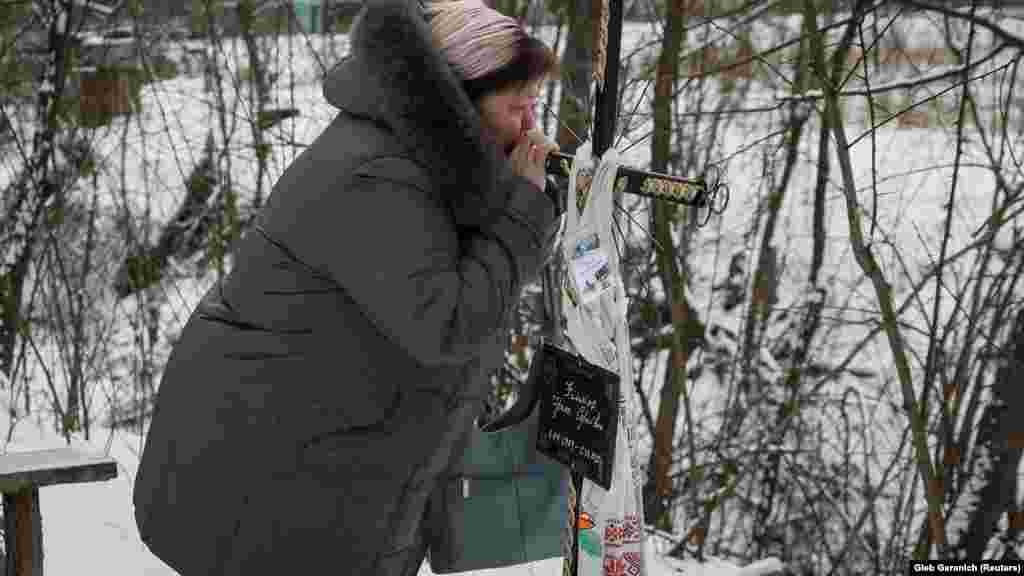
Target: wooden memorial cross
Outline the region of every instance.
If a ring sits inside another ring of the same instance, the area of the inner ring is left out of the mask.
[[[39,487],[62,484],[97,482],[112,479],[117,476],[117,463],[110,457],[89,454],[69,447],[55,449],[0,455],[0,490],[3,494],[4,522],[4,535],[6,555],[6,574],[10,576],[42,576],[43,570],[42,530],[39,497]]]

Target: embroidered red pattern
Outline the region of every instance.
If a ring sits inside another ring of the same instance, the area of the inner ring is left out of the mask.
[[[617,547],[622,546],[623,542],[624,529],[622,520],[618,519],[608,519],[605,530],[604,537],[605,545],[609,547]]]
[[[626,576],[624,560],[616,555],[606,554],[604,562],[604,576]]]
[[[641,572],[641,563],[642,565],[641,554],[638,552],[625,552],[623,556],[625,564],[625,571],[628,576],[639,576]]]
[[[624,517],[623,529],[622,539],[625,544],[639,543],[642,541],[642,526],[639,515],[631,514]]]

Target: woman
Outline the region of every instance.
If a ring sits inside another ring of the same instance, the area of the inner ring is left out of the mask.
[[[440,477],[457,460],[487,391],[488,375],[502,364],[507,321],[523,285],[537,278],[555,216],[553,201],[544,193],[543,159],[554,147],[532,129],[531,107],[539,81],[553,70],[554,56],[515,22],[473,1],[427,7],[428,25],[418,7],[403,0],[375,0],[364,8],[352,32],[352,54],[326,77],[324,95],[341,112],[321,136],[284,172],[253,230],[240,242],[233,271],[206,295],[188,323],[165,369],[135,486],[136,520],[144,541],[154,553],[185,576],[221,574],[415,574],[424,558],[423,514]]]

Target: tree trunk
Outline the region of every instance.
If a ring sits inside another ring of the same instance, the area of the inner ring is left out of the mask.
[[[552,117],[551,111],[554,109],[554,97],[556,85],[556,80],[552,77],[547,84],[547,92],[545,98],[545,105],[542,114],[542,129],[545,134],[549,134]],[[553,52],[557,55],[560,50],[564,32],[566,19],[564,13],[559,11],[554,42],[552,48]]]
[[[566,49],[562,63],[562,84],[558,115],[559,122],[556,141],[563,152],[573,153],[582,141],[587,139],[586,131],[591,109],[589,96],[592,67],[592,28],[589,24],[591,13],[591,0],[569,0],[566,6],[568,32]],[[543,293],[546,304],[546,327],[550,332],[553,345],[560,346],[564,344],[562,320],[561,289],[562,276],[555,264],[545,270],[543,277]],[[563,534],[564,563],[562,572],[566,576],[576,576],[575,559],[572,554],[575,529],[577,487],[570,481],[570,489],[566,530]],[[575,209],[574,202],[568,201],[560,208]],[[568,182],[559,182],[564,186]]]
[[[0,371],[9,378],[12,374],[18,332],[24,327],[21,300],[39,237],[37,230],[49,201],[59,194],[64,185],[64,176],[71,179],[73,174],[65,174],[56,164],[55,150],[59,134],[58,104],[63,94],[67,72],[69,45],[67,40],[71,6],[71,0],[39,0],[40,13],[47,17],[49,29],[47,63],[38,93],[36,122],[40,125],[33,139],[32,151],[27,166],[4,197],[13,192],[14,201],[8,204],[0,222],[0,246],[6,246],[0,254]]]
[[[209,66],[215,99],[219,138],[216,143],[215,170],[220,177],[215,206],[215,220],[214,229],[208,240],[207,255],[216,270],[218,283],[227,273],[227,261],[232,241],[237,237],[239,226],[237,195],[234,185],[232,166],[231,143],[238,119],[239,98],[235,98],[229,111],[222,70],[219,65],[220,55],[225,53],[224,38],[217,27],[215,17],[216,3],[212,0],[206,0],[206,12],[212,56]]]
[[[270,99],[268,73],[264,64],[257,37],[255,7],[253,0],[242,0],[237,7],[240,26],[240,32],[246,47],[250,76],[248,84],[251,109],[248,119],[253,138],[253,143],[257,165],[256,187],[253,200],[253,212],[259,210],[263,203],[264,189],[264,181],[268,172],[267,165],[270,152],[270,144],[266,141],[264,120]]]
[[[654,447],[649,468],[648,484],[645,488],[645,517],[656,526],[667,531],[672,530],[670,497],[672,493],[671,474],[673,447],[680,395],[686,394],[686,366],[690,355],[686,335],[690,319],[697,319],[685,295],[685,277],[677,262],[676,247],[672,241],[671,228],[675,219],[676,206],[654,200],[652,204],[652,226],[654,237],[662,248],[657,250],[657,265],[666,293],[673,329],[668,380],[661,391],[655,427]],[[673,93],[679,70],[679,57],[684,39],[682,0],[669,3],[660,56],[656,71],[654,109],[654,129],[652,141],[652,171],[667,173],[671,149]]]
[[[997,371],[992,388],[992,399],[983,413],[975,446],[970,477],[961,481],[965,487],[953,509],[949,524],[960,524],[954,519],[966,517],[966,526],[957,526],[963,531],[956,536],[952,551],[956,557],[966,559],[982,558],[994,533],[1001,516],[1012,511],[1017,492],[1017,473],[1022,455],[1024,428],[1017,415],[1024,406],[1024,390],[1020,385],[1019,375],[1024,371],[1024,311],[1019,311],[1006,345],[1006,359]]]
[[[560,121],[556,140],[562,151],[571,154],[584,140],[588,139],[587,128],[591,126],[593,106],[590,97],[590,89],[593,67],[592,57],[593,43],[593,28],[591,24],[592,9],[591,0],[570,0],[568,11],[569,16],[567,44],[562,64],[562,89],[558,117]]]

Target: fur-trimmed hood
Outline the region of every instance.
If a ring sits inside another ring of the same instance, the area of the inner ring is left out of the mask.
[[[417,0],[367,0],[352,26],[350,55],[344,59],[326,76],[323,94],[330,104],[353,115],[371,118],[389,128],[405,144],[411,158],[428,171],[434,184],[450,205],[460,227],[483,228],[495,220],[507,200],[499,181],[513,176],[496,147],[483,140],[479,115],[460,85],[456,75],[433,42],[428,25]]]

